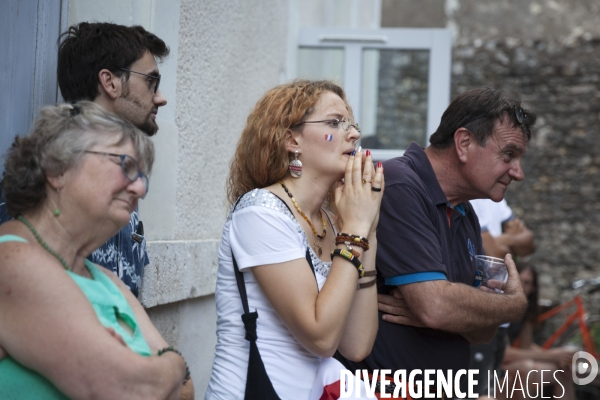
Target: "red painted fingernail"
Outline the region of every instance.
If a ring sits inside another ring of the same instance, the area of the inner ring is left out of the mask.
[[[382,163],[379,161],[377,164],[377,168],[383,168]]]
[[[370,150],[366,150],[366,155],[367,157],[371,155],[371,154]]]

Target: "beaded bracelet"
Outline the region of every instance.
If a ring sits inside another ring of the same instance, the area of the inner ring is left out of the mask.
[[[370,287],[374,285],[376,283],[376,279],[374,279],[370,281],[365,283],[361,283],[357,284],[357,290]]]
[[[336,245],[341,244],[345,244],[347,243],[363,248],[366,252],[370,247],[368,239],[357,235],[352,235],[344,233],[339,233],[335,239]]]
[[[331,257],[332,261],[335,256],[340,256],[346,259],[352,263],[357,269],[359,277],[359,279],[364,276],[365,271],[359,259],[353,255],[350,251],[342,249],[336,249],[331,252]]]
[[[347,250],[351,252],[356,258],[360,257],[360,254],[352,247],[351,242],[345,242],[337,243],[336,241],[336,245],[344,244],[345,245]]]
[[[165,353],[168,352],[173,352],[177,354],[183,359],[186,369],[186,374],[183,381],[184,386],[190,378],[190,372],[189,367],[183,356],[181,352],[177,350],[172,346],[169,346],[162,349],[158,350],[157,355],[160,356]]]

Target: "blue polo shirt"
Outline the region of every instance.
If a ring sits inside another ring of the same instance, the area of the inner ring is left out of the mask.
[[[472,286],[475,278],[473,255],[483,253],[480,229],[477,217],[467,202],[452,208],[438,182],[432,167],[423,149],[417,143],[412,143],[403,156],[384,162],[385,186],[377,232],[378,244],[377,252],[378,292],[386,295],[396,286],[432,280],[447,280]],[[374,347],[370,356],[358,363],[341,360],[350,370],[363,369],[371,370],[384,368],[393,370],[434,369],[450,370],[469,369],[469,343],[459,335],[427,328],[418,328],[382,321],[380,312],[379,328]]]

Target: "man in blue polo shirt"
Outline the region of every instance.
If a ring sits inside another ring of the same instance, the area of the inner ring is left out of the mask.
[[[508,97],[500,91],[484,88],[464,92],[451,103],[443,115],[438,129],[430,138],[430,146],[424,149],[415,143],[411,144],[403,156],[384,162],[386,188],[382,203],[378,231],[377,263],[381,321],[375,344],[370,356],[360,363],[344,361],[348,369],[384,369],[413,371],[429,369],[458,371],[469,368],[469,344],[491,341],[499,324],[520,319],[527,305],[515,266],[509,255],[506,259],[510,274],[503,295],[474,288],[475,271],[473,261],[475,254],[484,254],[479,223],[468,201],[477,198],[490,198],[495,201],[501,201],[511,180],[522,180],[521,158],[525,153],[536,116],[531,112],[521,108],[519,100]]]

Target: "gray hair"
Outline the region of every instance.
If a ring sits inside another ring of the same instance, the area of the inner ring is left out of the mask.
[[[130,140],[133,144],[140,167],[146,175],[150,174],[154,160],[154,146],[151,140],[137,128],[130,123],[107,111],[97,104],[87,101],[82,101],[72,105],[66,104],[44,107],[35,122],[32,131],[22,138],[16,137],[6,156],[5,169],[2,185],[8,213],[13,216],[34,210],[41,206],[47,197],[46,184],[48,176],[59,176],[69,169],[75,167],[84,155],[85,151],[96,145],[110,142],[120,144]]]

